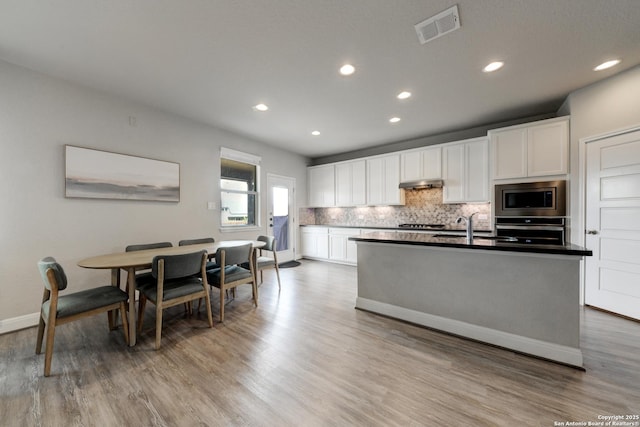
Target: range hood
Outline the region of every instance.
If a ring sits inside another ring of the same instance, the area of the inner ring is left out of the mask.
[[[439,179],[433,179],[431,180],[421,180],[401,182],[399,185],[399,188],[410,189],[422,189],[439,188],[443,187],[443,180]]]

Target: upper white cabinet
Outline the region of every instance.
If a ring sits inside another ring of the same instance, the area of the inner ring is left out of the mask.
[[[366,204],[366,160],[356,160],[354,161],[344,162],[335,164],[335,178],[336,200],[336,206],[344,207],[349,206],[360,206]]]
[[[442,150],[440,146],[405,151],[400,154],[401,166],[401,182],[405,182],[428,179],[438,179],[442,178],[441,157]]]
[[[335,206],[335,167],[333,163],[329,165],[313,166],[308,168],[308,191],[309,207],[330,207]]]
[[[493,164],[493,179],[502,179],[568,174],[569,122],[567,118],[556,118],[528,124],[508,127],[489,131]]]
[[[489,146],[487,138],[476,138],[449,144],[445,144],[443,148],[443,203],[485,202],[489,201]]]
[[[367,205],[399,205],[404,204],[404,191],[399,189],[400,177],[400,154],[395,154],[371,157],[366,159],[366,167]]]

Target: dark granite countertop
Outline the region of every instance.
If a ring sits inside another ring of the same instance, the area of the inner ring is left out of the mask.
[[[555,245],[540,245],[520,244],[487,239],[480,236],[474,236],[474,240],[472,244],[468,244],[464,236],[456,237],[436,237],[435,235],[426,233],[398,232],[388,231],[390,232],[377,232],[367,233],[357,236],[349,237],[349,240],[360,242],[386,243],[412,245],[487,250],[514,252],[583,256],[592,256],[592,251],[576,245],[568,244],[563,246]]]

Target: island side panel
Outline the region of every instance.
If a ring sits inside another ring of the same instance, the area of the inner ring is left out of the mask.
[[[485,251],[427,246],[358,242],[358,297],[491,329],[546,342],[580,349],[579,291],[579,257],[558,256],[496,251]]]

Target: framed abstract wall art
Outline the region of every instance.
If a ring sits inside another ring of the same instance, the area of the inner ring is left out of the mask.
[[[141,157],[73,146],[65,144],[65,196],[69,198],[88,198],[180,202],[180,167],[179,163],[157,160]]]

